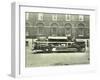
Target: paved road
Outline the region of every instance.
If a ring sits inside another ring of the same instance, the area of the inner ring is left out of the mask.
[[[26,59],[25,63],[26,61],[25,66],[28,67],[42,66],[46,66],[61,65],[76,64],[88,64],[89,62],[89,53],[88,55],[89,51],[88,50],[84,53],[52,53],[38,54],[32,54],[32,50],[28,48],[26,48],[26,56],[25,61]]]

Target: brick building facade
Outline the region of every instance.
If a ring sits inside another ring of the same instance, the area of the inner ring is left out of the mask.
[[[80,14],[82,15],[76,14],[70,14],[54,13],[45,13],[31,12],[27,12],[25,13],[26,15],[26,38],[35,38],[39,35],[50,36],[71,36],[77,38],[85,39],[89,39],[89,15],[84,15]]]

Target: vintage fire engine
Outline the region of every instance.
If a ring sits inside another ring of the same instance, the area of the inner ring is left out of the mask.
[[[65,53],[70,52],[84,52],[85,50],[85,41],[80,41],[78,40],[77,42],[77,40],[70,37],[61,37],[63,36],[58,37],[57,35],[57,37],[53,36],[55,37],[52,36],[46,37],[42,36],[44,37],[39,37],[36,39],[35,40],[33,43],[33,45],[32,49],[33,53],[57,53],[55,52],[59,53],[63,53],[67,52]]]

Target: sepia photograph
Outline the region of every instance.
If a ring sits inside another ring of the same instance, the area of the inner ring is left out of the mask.
[[[37,12],[36,12],[25,12],[25,67],[34,67],[51,66],[62,66],[75,65],[86,64],[90,64],[90,16],[85,14],[76,14],[56,13]]]

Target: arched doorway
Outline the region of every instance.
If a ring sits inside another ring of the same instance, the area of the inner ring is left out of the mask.
[[[36,27],[37,25],[37,35],[41,35],[45,34],[44,31],[44,24],[42,23],[37,23]]]
[[[51,31],[50,29],[51,34],[49,35],[53,36],[57,36],[57,30],[58,24],[56,23],[52,23],[51,26]]]
[[[65,29],[65,35],[67,36],[71,36],[72,30],[72,25],[70,23],[66,23],[64,27]]]
[[[84,30],[85,25],[81,23],[79,24],[78,25],[77,33],[78,37],[84,37],[85,28]]]

